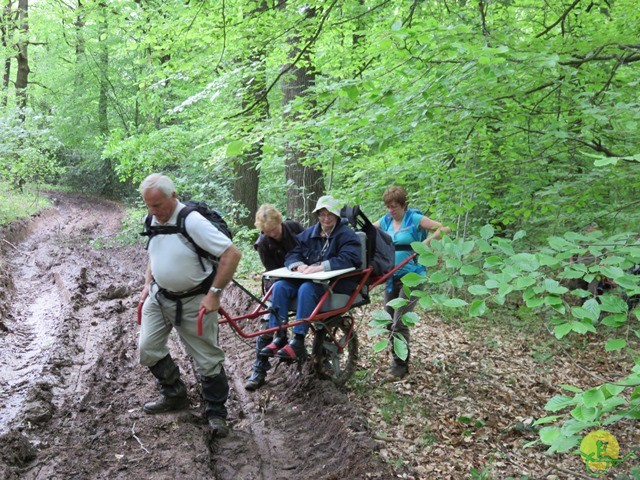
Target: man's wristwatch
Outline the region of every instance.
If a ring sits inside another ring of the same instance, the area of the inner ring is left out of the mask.
[[[222,296],[223,288],[211,287],[209,290],[209,291],[214,293],[215,294],[219,296]]]

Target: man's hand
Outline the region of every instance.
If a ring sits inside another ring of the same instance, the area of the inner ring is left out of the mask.
[[[144,302],[148,296],[150,291],[150,286],[149,284],[145,284],[141,293],[139,303],[144,303]]]
[[[200,303],[200,309],[204,309],[206,314],[207,314],[213,311],[218,311],[220,306],[220,299],[219,295],[212,292],[208,292],[205,296]]]

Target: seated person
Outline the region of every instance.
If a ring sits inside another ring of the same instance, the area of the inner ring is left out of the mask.
[[[317,215],[319,222],[298,234],[296,247],[286,255],[285,266],[290,270],[305,274],[349,268],[360,268],[362,263],[360,242],[354,231],[345,223],[341,222],[340,214],[341,206],[333,197],[326,195],[319,199],[313,212]],[[316,307],[320,298],[326,290],[326,285],[309,280],[291,279],[280,279],[274,283],[271,300],[273,311],[270,316],[269,328],[278,326],[287,320],[289,307],[294,299],[298,298],[296,320],[308,318]],[[306,356],[304,339],[309,328],[309,323],[303,323],[293,327],[294,338],[288,343],[284,331],[278,332],[273,342],[262,349],[261,354],[268,357],[273,356],[287,360],[292,360]],[[339,281],[333,290],[337,293],[350,293],[357,287],[357,280],[352,277]]]
[[[291,220],[283,220],[281,213],[272,205],[266,203],[258,209],[255,219],[255,225],[261,232],[254,246],[266,271],[277,269],[285,266],[285,255],[296,246],[296,235],[302,232],[304,228],[299,222]]]
[[[261,232],[254,246],[267,272],[285,266],[285,255],[296,246],[296,235],[305,229],[299,222],[291,220],[283,220],[281,213],[272,204],[261,205],[255,216],[255,225]],[[270,367],[268,357],[262,356],[259,352],[273,341],[273,337],[270,333],[256,337],[256,360],[254,364],[252,373],[245,385],[245,389],[249,391],[255,391],[265,383],[266,373]],[[270,286],[263,281],[263,290],[266,291]]]

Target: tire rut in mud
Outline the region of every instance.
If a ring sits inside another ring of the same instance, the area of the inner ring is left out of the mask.
[[[233,432],[225,439],[210,441],[202,414],[200,390],[191,365],[175,334],[169,344],[186,382],[192,407],[182,412],[152,417],[143,413],[140,405],[158,394],[151,374],[137,363],[137,339],[136,308],[147,257],[142,247],[117,246],[95,249],[93,243],[105,245],[118,231],[123,210],[116,204],[73,195],[60,195],[56,207],[34,219],[25,240],[14,239],[5,250],[4,264],[12,274],[6,285],[14,284],[1,324],[5,327],[0,333],[0,398],[5,406],[0,413],[0,472],[0,478],[48,479],[57,478],[108,479],[146,478],[151,480],[180,478],[251,479],[283,479],[301,475],[307,478],[389,478],[388,470],[372,456],[374,447],[364,416],[348,402],[347,397],[330,382],[317,380],[306,365],[300,373],[290,366],[270,371],[269,383],[255,393],[246,392],[242,386],[253,362],[253,347],[233,333],[228,325],[221,326],[220,340],[227,353],[226,368],[230,378],[229,421]],[[230,288],[223,304],[231,312],[245,311],[249,306],[238,289]]]

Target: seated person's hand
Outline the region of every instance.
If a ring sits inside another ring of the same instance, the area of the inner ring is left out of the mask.
[[[310,274],[324,271],[322,264],[315,264],[311,265],[302,265],[297,267],[296,271],[303,274]]]

